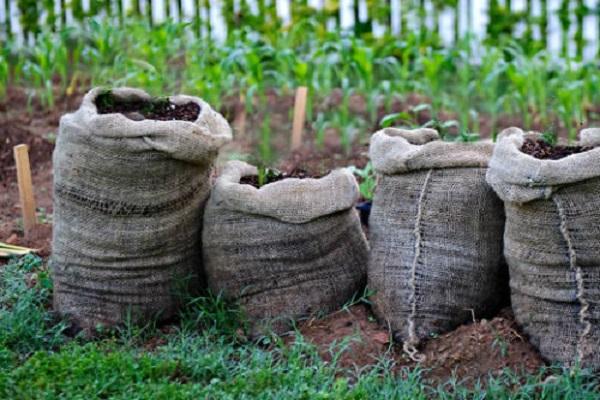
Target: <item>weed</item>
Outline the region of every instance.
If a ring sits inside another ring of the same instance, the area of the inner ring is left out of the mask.
[[[507,342],[499,333],[499,332],[492,327],[492,331],[494,335],[494,339],[492,343],[492,348],[498,348],[502,357],[507,357],[508,353],[509,344]]]
[[[361,196],[366,200],[372,200],[374,192],[376,185],[376,175],[371,162],[369,161],[365,167],[361,169],[354,166],[349,167],[351,172],[356,175],[359,181],[359,188]]]

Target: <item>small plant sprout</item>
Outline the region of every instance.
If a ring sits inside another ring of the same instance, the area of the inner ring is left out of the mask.
[[[355,166],[350,166],[349,168],[352,173],[358,177],[359,183],[359,188],[361,196],[366,200],[372,200],[374,192],[376,185],[376,175],[371,162],[369,161],[364,168],[360,169]]]
[[[555,130],[551,128],[549,128],[543,132],[541,137],[543,141],[553,146],[557,144],[557,136]]]
[[[385,115],[380,121],[379,124],[382,128],[390,127],[394,125],[399,126],[414,126],[413,115],[407,112],[396,112],[398,113],[393,113]]]
[[[282,173],[276,169],[266,167],[264,164],[259,164],[257,167],[257,172],[258,186],[259,188],[267,184],[270,180],[279,176]]]

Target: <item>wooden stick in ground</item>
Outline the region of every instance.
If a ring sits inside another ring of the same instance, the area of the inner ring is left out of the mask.
[[[23,221],[24,231],[26,237],[30,234],[36,223],[36,209],[33,191],[30,165],[27,145],[22,144],[14,147],[13,149],[17,172],[18,184]]]
[[[305,120],[306,105],[307,95],[307,87],[299,87],[296,89],[294,111],[293,124],[291,145],[291,149],[294,150],[300,147],[302,142],[302,137]]]

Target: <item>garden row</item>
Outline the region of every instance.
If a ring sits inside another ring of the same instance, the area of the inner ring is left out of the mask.
[[[435,130],[384,129],[371,136],[370,157],[379,178],[369,222],[369,244],[354,206],[360,194],[354,176],[344,168],[315,179],[298,172],[290,177],[266,174],[241,161],[230,161],[212,184],[211,169],[220,147],[232,138],[226,121],[204,101],[187,95],[155,100],[142,91],[131,89],[93,90],[85,97],[79,111],[62,117],[54,155],[54,238],[50,266],[54,277],[54,308],[86,331],[128,320],[169,319],[175,315],[184,294],[209,289],[239,302],[252,322],[254,335],[269,329],[285,330],[293,320],[339,308],[367,283],[377,317],[388,325],[411,358],[419,360],[419,341],[450,330],[476,316],[488,315],[507,303],[508,275],[513,309],[517,320],[546,359],[571,364],[599,367],[598,344],[600,241],[600,214],[598,204],[600,132],[595,129],[582,131],[579,146],[550,146],[541,135],[513,128],[501,133],[498,142],[444,142]]]
[[[435,41],[412,33],[399,38],[357,38],[341,33],[315,29],[316,21],[309,19],[282,32],[257,33],[248,27],[234,31],[226,41],[217,45],[211,41],[190,40],[185,33],[186,25],[169,22],[149,30],[145,24],[134,21],[121,27],[99,21],[55,32],[44,30],[33,45],[25,48],[12,41],[0,47],[0,102],[12,86],[25,88],[32,104],[39,100],[44,108],[54,109],[56,98],[76,92],[80,86],[96,85],[145,87],[150,93],[187,93],[201,96],[217,110],[227,111],[228,99],[242,100],[247,115],[260,115],[261,125],[253,129],[261,132],[260,158],[267,162],[272,161],[275,124],[270,120],[269,97],[273,92],[282,97],[291,95],[295,87],[308,86],[307,120],[321,144],[325,130],[335,129],[346,146],[362,132],[373,131],[385,114],[395,114],[397,124],[419,127],[424,121],[416,117],[426,113],[442,135],[476,132],[486,136],[517,122],[526,129],[538,128],[574,138],[578,128],[600,119],[598,83],[600,75],[594,61],[580,63],[572,58],[558,59],[545,52],[530,52],[514,43],[483,47],[474,37],[467,37],[448,50]],[[325,107],[332,93],[339,93],[338,107]],[[415,108],[397,107],[399,102],[408,103]],[[456,120],[445,128],[439,121]],[[357,97],[361,99],[359,108],[355,103]]]

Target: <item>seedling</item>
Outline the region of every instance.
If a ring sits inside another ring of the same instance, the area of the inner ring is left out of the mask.
[[[281,172],[275,169],[269,168],[263,165],[259,165],[257,168],[258,172],[258,186],[261,187],[263,186],[269,182],[273,179],[276,178],[281,175]]]
[[[364,168],[361,169],[354,166],[349,167],[350,171],[359,178],[359,188],[361,196],[366,200],[372,200],[374,191],[376,186],[376,175],[371,162],[369,161]]]
[[[460,128],[460,124],[455,120],[442,121],[437,119],[438,118],[433,118],[421,126],[423,128],[429,128],[437,130],[441,137],[441,138],[446,139],[452,137],[451,129],[459,130],[459,133],[463,131]]]
[[[558,140],[556,132],[551,128],[549,128],[549,129],[543,132],[541,136],[541,139],[547,143],[553,146],[557,144],[557,140]]]
[[[456,141],[459,142],[466,142],[464,143],[474,142],[478,141],[480,139],[480,135],[477,133],[470,133],[465,129],[461,129],[460,134],[457,136]]]
[[[492,343],[492,348],[498,348],[500,352],[500,354],[503,358],[507,357],[509,348],[509,345],[505,339],[501,336],[497,330],[492,327],[492,330],[494,335],[494,339]]]
[[[389,127],[393,125],[410,126],[414,125],[413,117],[410,113],[406,112],[400,112],[388,114],[383,117],[379,123],[379,125],[383,128]]]

